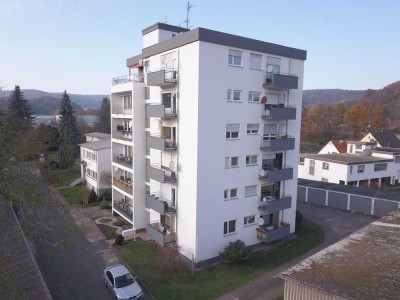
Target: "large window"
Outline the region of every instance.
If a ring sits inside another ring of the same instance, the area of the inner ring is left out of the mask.
[[[242,66],[242,53],[241,51],[233,50],[230,49],[229,52],[228,60],[228,64],[234,66]]]
[[[253,185],[251,186],[246,186],[245,189],[245,197],[249,197],[257,195],[257,185]]]
[[[239,138],[240,124],[227,124],[226,127],[226,139],[237,139]]]
[[[235,233],[236,231],[236,220],[232,220],[224,222],[224,229],[223,231],[224,235],[231,234],[231,233]]]
[[[257,165],[257,155],[250,155],[246,156],[246,166],[253,166]]]
[[[251,216],[244,217],[244,226],[248,225],[252,225],[255,224],[255,215],[251,215]]]
[[[225,168],[227,169],[232,168],[239,167],[239,157],[237,156],[233,156],[235,157],[226,157],[225,160]]]
[[[260,92],[250,91],[249,90],[249,95],[248,102],[253,103],[258,103],[260,102],[260,98],[261,94]]]
[[[250,69],[258,70],[262,70],[262,55],[251,53],[250,56]]]
[[[234,189],[228,189],[224,190],[224,200],[230,200],[237,199],[237,195],[238,191],[237,188],[232,188]]]
[[[259,124],[247,124],[247,134],[259,134]]]
[[[279,58],[267,56],[267,72],[274,73],[280,73],[280,71],[281,59]]]
[[[315,160],[310,160],[309,171],[309,175],[314,175],[315,173]]]
[[[387,168],[387,163],[381,163],[379,164],[375,164],[374,167],[374,171],[385,171]]]

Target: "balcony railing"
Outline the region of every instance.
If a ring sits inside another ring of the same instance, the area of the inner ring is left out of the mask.
[[[157,165],[151,165],[147,167],[148,177],[161,183],[171,183],[176,182],[176,173],[168,168],[163,166]]]
[[[122,105],[112,105],[112,109],[111,113],[114,114],[127,115],[131,116],[133,114],[133,110],[132,107],[127,107],[121,104]]]
[[[260,148],[264,151],[277,151],[294,150],[295,138],[287,135],[281,135],[281,136],[274,134],[264,134],[262,138]]]
[[[175,69],[163,69],[159,70],[150,72],[147,73],[147,86],[159,86],[161,87],[169,85],[174,84],[177,82],[177,70]]]
[[[281,73],[266,72],[265,75],[265,80],[264,87],[269,88],[290,89],[297,89],[298,87],[298,77],[294,75],[287,74]]]
[[[133,216],[133,210],[132,206],[123,201],[113,201],[113,209],[127,218],[131,220],[132,220]]]
[[[150,209],[152,209],[159,213],[159,214],[164,215],[167,213],[172,214],[176,212],[176,210],[172,201],[168,201],[160,197],[158,193],[153,193],[155,194],[146,194],[146,207]]]
[[[286,194],[282,194],[277,197],[271,196],[262,196],[258,205],[258,208],[265,213],[271,213],[282,210],[290,208],[291,206],[292,197],[290,195]]]
[[[123,154],[119,154],[117,155],[113,155],[113,162],[117,163],[123,166],[130,168],[132,168],[132,158],[131,156],[127,156]]]
[[[132,194],[133,190],[131,180],[130,178],[124,179],[119,179],[115,177],[113,179],[113,185],[126,192],[130,194]]]
[[[176,139],[174,138],[166,138],[155,135],[151,135],[147,137],[147,144],[149,148],[155,149],[163,151],[173,151],[177,149]]]
[[[122,84],[130,82],[144,82],[144,78],[143,74],[127,74],[129,75],[124,75],[113,78],[112,78],[111,82],[112,86],[120,84]]]
[[[132,142],[132,131],[128,130],[118,130],[118,129],[112,132],[112,137],[114,138],[123,140]]]
[[[293,167],[288,165],[282,165],[280,166],[263,166],[261,172],[260,170],[259,178],[260,180],[270,182],[268,183],[273,183],[288,180],[293,179]]]
[[[274,242],[275,241],[286,238],[290,235],[290,225],[281,221],[280,220],[280,224],[278,227],[268,226],[261,226],[257,228],[256,227],[257,236],[259,239],[266,243]]]
[[[151,239],[158,243],[159,245],[163,246],[169,243],[175,242],[176,240],[176,232],[172,232],[168,229],[167,229],[165,225],[163,227],[159,222],[155,222],[153,223],[149,223],[147,226],[147,233]]]
[[[262,118],[266,120],[295,120],[296,118],[296,107],[290,106],[286,106],[282,104],[266,104],[263,113]]]
[[[147,104],[146,108],[147,110],[147,116],[150,117],[169,119],[176,118],[177,114],[176,108],[175,106],[171,107],[166,107],[165,104]]]

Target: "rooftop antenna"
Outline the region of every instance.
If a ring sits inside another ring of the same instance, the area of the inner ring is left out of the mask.
[[[165,23],[166,24],[168,20],[168,17],[166,16],[164,16],[163,23]]]
[[[187,1],[186,12],[186,19],[181,23],[186,23],[186,28],[189,29],[189,15],[191,8],[192,8],[196,5],[190,5],[189,1],[188,3]]]

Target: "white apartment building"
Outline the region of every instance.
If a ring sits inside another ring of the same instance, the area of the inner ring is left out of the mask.
[[[176,241],[183,256],[197,265],[213,261],[229,242],[241,239],[249,246],[264,242],[269,243],[286,237],[295,232],[295,219],[299,141],[301,117],[303,73],[306,51],[201,28],[190,30],[166,24],[157,23],[143,30],[143,46],[142,53],[127,60],[129,75],[113,78],[111,88],[112,132],[113,211],[128,220],[136,230],[146,229],[149,236],[161,245]]]
[[[99,132],[85,133],[86,143],[80,144],[81,173],[81,177],[85,182],[86,186],[90,189],[93,188],[97,195],[101,195],[104,190],[111,188],[111,185],[101,177],[110,174],[111,176],[111,135]]]
[[[376,148],[376,142],[369,142],[347,141],[347,153],[311,154],[301,155],[299,164],[298,173],[299,178],[339,184],[368,187],[372,185],[378,187],[384,185],[397,184],[400,178],[400,149],[394,148]]]

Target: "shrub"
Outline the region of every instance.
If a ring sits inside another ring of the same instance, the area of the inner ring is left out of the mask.
[[[124,237],[120,234],[118,234],[115,239],[115,244],[120,246],[124,244]]]
[[[303,217],[302,213],[298,210],[296,210],[296,222],[295,229],[296,233],[302,226],[303,222]]]
[[[93,203],[97,201],[97,196],[93,188],[92,189],[89,194],[88,197],[88,203]]]
[[[112,208],[111,201],[109,201],[102,200],[99,205],[100,209],[110,209]]]
[[[100,198],[100,200],[102,200],[111,201],[112,199],[112,194],[111,189],[107,189],[107,190],[103,192]]]
[[[220,254],[221,257],[224,262],[230,265],[237,264],[241,264],[248,260],[249,259],[251,255],[251,251],[247,248],[244,242],[240,240],[237,240],[237,241],[229,243]]]

